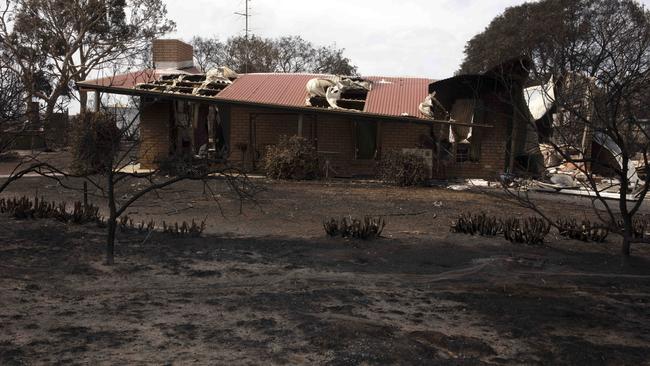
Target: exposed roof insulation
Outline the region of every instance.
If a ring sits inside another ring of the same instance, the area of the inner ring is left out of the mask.
[[[208,73],[207,75],[191,75],[181,74],[165,75],[154,81],[137,84],[134,88],[144,90],[150,90],[167,93],[190,94],[200,96],[212,97],[218,95],[223,89],[232,84],[231,80],[219,74],[212,74]]]
[[[175,75],[201,75],[202,73],[194,67],[180,70],[176,69],[147,69],[121,74],[112,75],[92,80],[87,80],[81,83],[87,86],[94,86],[109,87],[129,89],[134,88],[137,84],[144,83],[153,82],[166,75],[174,74]]]
[[[370,116],[378,116],[414,120],[420,120],[424,123],[433,119],[421,116],[418,107],[429,93],[428,88],[433,80],[426,78],[400,77],[382,77],[374,76],[362,78],[372,87],[357,96],[337,101],[337,105],[343,109],[331,109],[327,102],[306,104],[310,97],[306,85],[312,78],[335,79],[335,75],[309,74],[260,73],[238,75],[232,82],[222,88],[216,84],[206,88],[202,83],[206,80],[202,74],[186,73],[164,73],[150,71],[146,73],[131,73],[114,77],[110,80],[102,79],[76,83],[79,88],[93,89],[116,94],[143,95],[155,96],[168,94],[192,100],[206,100],[301,110],[325,110],[329,112],[352,113],[359,113]],[[455,123],[447,120],[436,121],[443,123]]]

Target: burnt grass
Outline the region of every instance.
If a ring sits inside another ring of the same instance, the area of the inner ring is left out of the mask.
[[[386,237],[371,242],[327,238],[322,234],[309,236],[289,235],[261,235],[262,229],[274,226],[272,219],[261,220],[253,236],[210,233],[201,238],[176,238],[157,233],[149,236],[135,232],[119,233],[114,267],[103,266],[103,230],[92,225],[78,226],[47,220],[17,221],[0,214],[0,365],[62,364],[175,364],[479,365],[650,365],[650,249],[641,246],[627,267],[620,264],[615,244],[588,244],[556,239],[541,248],[510,244],[502,239],[474,237],[447,233],[446,216],[454,213],[440,210],[435,217],[414,216],[415,228],[404,218],[389,220]],[[408,205],[408,193],[391,201],[391,205]],[[302,219],[302,226],[319,225],[316,220]],[[285,205],[268,209],[276,218]],[[453,193],[444,193],[445,206],[454,199]]]

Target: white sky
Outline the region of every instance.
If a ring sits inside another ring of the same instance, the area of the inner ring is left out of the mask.
[[[463,57],[464,44],[474,35],[482,31],[494,17],[503,12],[506,7],[524,3],[524,0],[322,0],[250,0],[250,27],[253,33],[265,37],[275,37],[285,35],[298,35],[317,45],[327,45],[335,43],[337,47],[346,49],[345,53],[358,67],[361,75],[402,76],[420,76],[438,79],[449,77],[456,71]],[[244,18],[233,13],[245,10],[245,0],[165,0],[169,17],[177,23],[177,31],[169,36],[189,40],[193,35],[208,36],[218,36],[222,41],[233,35],[243,34]],[[650,5],[650,0],[642,0],[646,7]]]

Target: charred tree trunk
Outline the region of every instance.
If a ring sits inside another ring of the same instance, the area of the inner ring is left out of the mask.
[[[107,192],[109,208],[108,229],[106,247],[106,265],[114,265],[114,248],[115,238],[117,223],[117,214],[114,191],[114,183],[113,176],[110,172],[107,175]]]
[[[628,175],[628,163],[629,159],[625,151],[622,157],[622,173],[620,177],[621,186],[619,200],[619,208],[623,221],[623,240],[621,248],[621,252],[623,259],[623,263],[627,263],[627,259],[630,255],[630,250],[631,242],[634,237],[633,219],[627,205],[627,198],[629,182]],[[618,146],[624,146],[626,145],[620,144]]]
[[[621,252],[622,256],[626,258],[630,256],[631,243],[631,239],[629,235],[626,233],[623,238],[623,244],[622,242]]]
[[[109,217],[108,222],[108,230],[106,252],[106,265],[114,265],[114,246],[115,236],[117,223],[115,217]]]
[[[52,100],[47,101],[46,107],[45,109],[45,113],[43,117],[42,126],[45,132],[47,137],[50,127],[51,129],[51,124],[50,122],[55,110],[56,106],[56,99]],[[47,140],[46,143],[47,145]]]
[[[621,248],[621,254],[623,258],[623,263],[625,264],[630,255],[631,245],[632,240],[634,236],[634,231],[631,215],[623,214],[623,238]]]
[[[87,110],[88,97],[88,93],[86,90],[80,89],[79,92],[80,112],[81,113],[85,113]]]

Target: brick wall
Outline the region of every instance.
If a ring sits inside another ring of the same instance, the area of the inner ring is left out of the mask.
[[[158,39],[153,41],[152,52],[153,61],[156,67],[161,69],[172,68],[185,68],[193,66],[193,47],[190,45],[179,40],[171,39]]]
[[[141,168],[148,169],[155,167],[155,161],[169,157],[170,143],[169,136],[170,102],[157,102],[143,106],[140,117],[140,136],[141,142],[139,150],[139,160]]]
[[[263,158],[267,146],[277,144],[281,136],[290,136],[298,134],[298,128],[299,114],[290,112],[283,113],[273,109],[237,107],[233,106],[231,110],[230,131],[230,161],[248,168],[252,167],[253,161],[258,162]],[[313,115],[303,115],[302,136],[311,139],[313,138]],[[254,125],[253,134],[249,128],[251,124]],[[240,148],[245,145],[245,152]]]
[[[246,167],[252,167],[252,158],[261,159],[266,146],[277,143],[281,135],[295,135],[298,131],[298,113],[284,113],[278,114],[277,110],[258,108],[233,107],[231,117],[231,161]],[[315,115],[303,114],[302,136],[314,140],[322,159],[327,159],[335,172],[340,176],[369,175],[375,174],[376,160],[355,160],[355,145],[354,118],[329,114],[323,114]],[[429,126],[409,125],[398,122],[380,121],[379,126],[378,149],[395,148],[410,148],[418,146],[420,135],[428,132]],[[247,150],[244,157],[237,144],[247,144]],[[255,145],[254,150],[249,147],[251,137]],[[250,135],[250,124],[254,125],[254,134]]]
[[[506,162],[506,148],[511,136],[509,132],[509,121],[512,117],[510,112],[511,108],[508,104],[501,102],[499,97],[495,95],[488,95],[483,97],[486,106],[484,123],[493,126],[492,128],[475,128],[474,130],[481,142],[481,154],[478,162],[461,162],[463,163],[452,162],[439,173],[448,177],[469,178],[480,178],[493,179],[503,172]]]
[[[230,162],[248,169],[258,168],[267,146],[277,144],[281,136],[297,134],[299,114],[289,111],[279,113],[277,109],[269,109],[253,107],[232,106],[230,114]],[[317,115],[303,114],[302,136],[314,140],[321,157],[328,160],[333,170],[341,176],[366,175],[375,173],[376,161],[355,159],[355,144],[354,117],[321,114]],[[485,122],[494,128],[474,128],[474,134],[481,140],[481,154],[478,162],[460,162],[448,161],[437,166],[434,161],[434,173],[437,178],[493,178],[504,170],[506,159],[506,147],[510,136],[508,129],[509,107],[495,99],[486,98]],[[142,147],[140,156],[142,165],[147,168],[155,161],[169,155],[169,103],[158,102],[143,109],[141,120],[141,129]],[[384,120],[378,122],[378,147],[382,153],[392,149],[415,148],[421,147],[422,136],[431,136],[431,126]],[[434,125],[434,132],[439,136],[449,130],[446,126]],[[255,126],[251,134],[251,125]],[[245,152],[240,148],[246,146]]]
[[[230,113],[230,145],[229,143],[230,151],[229,161],[240,165],[244,165],[250,162],[251,150],[249,136],[249,110],[242,107],[232,106]],[[246,147],[245,151],[239,148],[241,144]]]
[[[422,135],[429,136],[431,127],[426,125],[412,124],[406,124],[398,122],[382,122],[380,128],[382,151],[385,152],[389,150],[400,150],[404,148],[415,148],[420,147]]]
[[[324,161],[328,161],[332,170],[332,174],[343,176],[349,176],[357,174],[368,174],[372,167],[372,162],[366,161],[358,161],[354,159],[355,151],[353,121],[352,117],[324,114],[317,116],[316,128],[317,144],[320,155]]]

